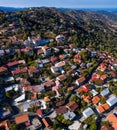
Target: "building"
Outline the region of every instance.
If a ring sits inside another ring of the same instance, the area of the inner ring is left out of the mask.
[[[63,81],[67,78],[66,75],[62,74],[63,75],[59,75],[56,79],[56,80]]]
[[[48,128],[49,130],[53,128],[52,127],[53,124],[50,118],[48,117],[46,117],[42,119],[43,122],[47,129]]]
[[[73,120],[76,116],[77,115],[73,112],[68,111],[67,113],[64,113],[64,117],[66,120],[70,119],[68,120]]]
[[[29,122],[29,118],[28,114],[21,114],[23,115],[19,115],[15,117],[15,123],[18,124]]]
[[[108,88],[106,88],[102,91],[101,92],[100,94],[103,96],[107,96],[111,93],[110,92]]]
[[[70,102],[65,106],[71,111],[75,111],[78,107],[78,104],[74,101],[72,101]]]
[[[0,130],[9,130],[10,122],[9,120],[5,120],[5,121],[0,122]]]
[[[64,106],[58,108],[56,108],[55,111],[57,115],[63,114],[67,113],[67,108]]]
[[[94,113],[94,112],[90,107],[86,109],[83,111],[83,115],[86,119],[87,118],[93,115]]]
[[[115,129],[113,130],[117,130],[117,115],[113,113],[112,113],[108,115],[106,119],[108,121],[113,125],[111,126]]]
[[[81,77],[77,79],[76,82],[76,83],[78,86],[83,84],[85,81],[86,80],[85,77]]]
[[[110,107],[114,106],[117,102],[117,97],[116,97],[113,95],[112,94],[106,102]]]
[[[79,130],[81,125],[82,124],[78,121],[74,121],[72,125],[68,126],[69,130]]]

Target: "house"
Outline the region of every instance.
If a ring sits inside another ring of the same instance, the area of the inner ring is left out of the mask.
[[[107,74],[104,74],[100,76],[100,79],[104,82],[107,80],[108,76]]]
[[[20,90],[19,89],[19,85],[17,84],[13,84],[5,88],[5,92],[7,92],[14,89],[16,91]]]
[[[43,114],[41,110],[39,109],[35,112],[39,115],[38,116],[42,117]]]
[[[17,61],[10,62],[6,65],[9,67],[12,67],[17,65],[19,64],[23,64],[27,63],[23,60],[21,60]]]
[[[107,88],[104,89],[104,90],[99,93],[103,96],[108,96],[110,93],[109,89]]]
[[[101,99],[99,96],[96,96],[92,98],[92,103],[94,104],[98,104]]]
[[[94,114],[94,110],[93,112],[92,108],[88,107],[90,108],[88,108],[83,111],[83,115],[86,119],[87,118],[93,115]]]
[[[78,104],[74,101],[72,101],[70,102],[65,106],[71,111],[75,111],[78,107]]]
[[[26,96],[25,97],[25,93],[23,94],[14,100],[16,103],[23,101],[24,101]]]
[[[11,72],[13,75],[17,75],[23,73],[27,73],[28,70],[27,67],[26,67],[19,69],[11,71]]]
[[[86,103],[90,103],[91,101],[91,96],[87,96],[83,95],[81,96]]]
[[[39,129],[42,125],[42,124],[39,119],[35,117],[35,118],[32,119],[32,122],[31,122],[35,129]]]
[[[53,124],[50,118],[48,117],[46,117],[42,119],[42,121],[46,127],[47,128],[50,130],[51,129],[52,130],[52,126]]]
[[[64,113],[64,117],[66,120],[70,119],[68,120],[73,120],[76,116],[77,115],[73,112],[68,111],[67,113]]]
[[[103,125],[101,128],[101,130],[114,130],[114,128],[110,125]]]
[[[64,106],[58,108],[56,108],[55,111],[57,115],[63,114],[67,113],[67,108]]]
[[[61,70],[59,69],[61,69],[63,68],[52,66],[51,67],[52,74],[53,72],[55,74]]]
[[[35,68],[31,68],[27,70],[29,71],[28,72],[30,76],[33,76],[33,74],[39,74],[39,69]]]
[[[0,56],[3,56],[5,54],[4,50],[0,50]]]
[[[63,101],[58,101],[56,104],[57,107],[64,105],[65,101],[66,100],[61,100]]]
[[[56,43],[61,43],[65,41],[65,36],[61,34],[59,36],[58,34],[55,38],[55,40],[58,42]]]
[[[33,107],[37,106],[35,107],[40,107],[41,106],[41,102],[40,104],[39,100],[32,100],[30,101],[29,101],[25,103],[22,105],[21,104],[21,109],[23,112],[27,112],[29,108]]]
[[[61,61],[57,63],[56,62],[55,67],[62,67],[66,65],[66,62],[65,61]]]
[[[96,107],[97,111],[100,113],[104,113],[105,111],[105,109],[101,106],[103,105],[100,105]]]
[[[0,110],[0,118],[3,119],[4,119],[11,115],[11,110],[6,107],[2,108]]]
[[[5,120],[5,121],[0,122],[0,130],[9,130],[10,125],[10,121],[9,120]]]
[[[3,74],[7,72],[8,70],[6,67],[2,66],[0,68],[0,74]]]
[[[50,103],[51,99],[49,96],[45,96],[44,98],[44,102],[48,103],[49,101]]]
[[[44,81],[43,85],[46,91],[52,90],[52,87],[55,86],[55,82],[52,80],[50,80],[45,82]]]
[[[19,115],[15,117],[15,122],[16,124],[20,124],[24,123],[29,122],[29,118],[28,114],[21,114],[23,115]]]
[[[76,83],[78,86],[83,84],[85,82],[86,78],[85,77],[81,77],[77,79],[76,82]]]
[[[40,85],[31,85],[33,86],[29,85],[25,85],[23,88],[23,91],[29,91],[33,93],[38,93],[38,94],[45,91],[44,85],[42,84]]]
[[[68,126],[69,130],[79,130],[81,126],[81,123],[78,121],[74,121],[72,125]]]
[[[107,116],[106,120],[110,122],[111,123],[113,128],[115,129],[113,130],[117,130],[117,115],[115,113],[111,113]]]
[[[45,54],[43,55],[50,56],[51,52],[51,48],[50,48],[47,46],[42,46],[42,49],[44,53]]]
[[[63,75],[58,75],[60,76],[56,77],[56,80],[62,81],[66,80],[67,76],[66,78],[66,75],[62,74]]]
[[[43,52],[42,48],[39,48],[37,51],[37,55],[39,55],[39,56],[45,53]]]
[[[110,107],[114,106],[117,102],[117,97],[113,95],[112,94],[106,102]]]
[[[90,91],[93,95],[93,97],[97,95],[99,93],[94,89],[93,89]]]
[[[23,48],[22,47],[21,52],[28,54],[28,55],[33,54],[33,48],[29,46],[25,48]]]

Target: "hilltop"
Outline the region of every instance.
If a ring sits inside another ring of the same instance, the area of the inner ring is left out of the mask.
[[[116,48],[117,32],[117,13],[115,12],[98,11],[82,10],[76,10],[68,9],[62,10],[64,9],[49,8],[44,7],[40,8],[28,8],[24,10],[20,11],[10,12],[2,12],[0,19],[0,25],[1,23],[0,30],[4,28],[8,29],[10,33],[5,34],[5,35],[9,36],[13,36],[15,34],[18,38],[22,38],[26,39],[29,35],[30,36],[32,31],[34,31],[38,34],[42,35],[43,37],[47,37],[52,38],[56,35],[61,33],[65,33],[69,40],[69,42],[73,42],[79,45],[84,46],[96,47],[96,49],[107,50],[110,52],[112,47],[113,53],[116,52],[117,46]],[[14,23],[13,27],[8,28],[10,24],[11,24]],[[14,30],[15,28],[15,32],[11,33],[13,28]]]

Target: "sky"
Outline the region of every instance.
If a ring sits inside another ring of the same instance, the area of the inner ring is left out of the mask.
[[[71,8],[117,8],[117,0],[0,0],[0,6],[13,7],[40,7],[44,6],[51,7],[56,7]]]

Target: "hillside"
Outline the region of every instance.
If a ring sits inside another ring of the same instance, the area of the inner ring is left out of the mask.
[[[117,13],[115,12],[96,11],[68,10],[58,10],[55,8],[32,8],[24,10],[13,12],[5,12],[1,11],[0,20],[0,30],[5,29],[9,30],[5,33],[0,35],[5,37],[6,38],[10,36],[14,36],[14,35],[19,39],[27,39],[27,37],[31,35],[33,31],[37,34],[39,34],[43,37],[55,38],[54,37],[58,34],[63,33],[67,36],[68,42],[72,42],[80,46],[86,46],[91,48],[95,48],[99,50],[113,52],[115,56],[116,55],[117,47],[116,43],[117,39]],[[8,26],[13,23],[13,26]]]

